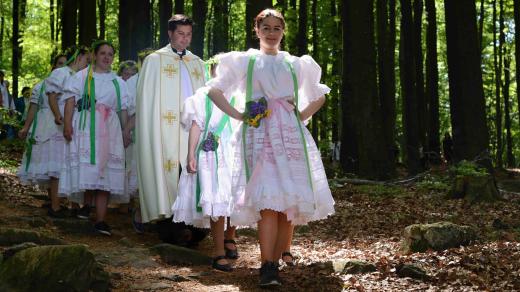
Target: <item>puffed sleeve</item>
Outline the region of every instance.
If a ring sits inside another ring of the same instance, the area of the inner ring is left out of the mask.
[[[321,75],[321,68],[315,61],[312,57],[308,55],[303,55],[299,60],[299,71],[298,73],[300,82],[299,87],[299,102],[298,107],[300,111],[304,109],[311,102],[318,100],[322,96],[329,93],[330,89],[327,85],[320,83]]]
[[[216,77],[210,80],[206,84],[207,86],[221,90],[223,92],[228,92],[232,88],[236,86],[244,79],[247,72],[247,66],[249,55],[245,52],[230,52],[218,56],[219,62],[216,71]]]
[[[198,125],[201,130],[204,130],[205,124],[205,105],[207,94],[209,87],[203,87],[198,89],[194,95],[189,97],[185,100],[181,114],[181,125],[184,130],[188,131],[191,127],[193,121]]]
[[[84,80],[86,76],[88,67],[76,73],[72,76],[66,80],[65,85],[63,91],[63,98],[64,100],[68,100],[70,98],[74,98],[75,102],[77,102],[82,97],[84,88]]]
[[[43,81],[38,83],[33,87],[31,94],[30,101],[30,103],[39,104],[39,100],[41,88],[42,87]]]
[[[62,93],[64,84],[67,77],[68,76],[62,73],[67,73],[60,69],[55,69],[47,79],[45,79],[45,91],[47,94],[50,93],[55,93],[60,94]]]
[[[134,115],[135,113],[136,96],[137,92],[137,87],[138,73],[130,78],[126,81],[128,92],[128,104],[127,109],[129,116]]]

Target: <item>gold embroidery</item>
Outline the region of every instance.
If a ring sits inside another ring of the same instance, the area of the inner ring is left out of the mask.
[[[166,73],[168,78],[173,78],[174,75],[177,74],[177,70],[172,64],[168,64],[162,69],[163,73]]]
[[[177,121],[177,117],[174,113],[173,111],[167,111],[167,112],[164,116],[163,114],[163,119],[167,120],[167,122],[169,125],[173,125],[173,122]]]
[[[193,75],[195,79],[200,80],[202,76],[201,72],[199,70],[195,69],[193,70],[195,71],[191,72],[192,77]]]
[[[164,165],[164,169],[169,172],[171,172],[173,168],[174,169],[177,168],[177,162],[175,161],[173,161],[169,159],[169,161],[168,159]]]

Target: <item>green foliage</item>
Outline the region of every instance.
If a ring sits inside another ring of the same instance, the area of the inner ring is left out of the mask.
[[[444,176],[440,176],[432,175],[428,174],[420,181],[416,184],[417,189],[421,191],[426,191],[445,192],[449,191],[450,187],[449,178]]]
[[[0,108],[0,125],[8,125],[13,127],[17,129],[21,128],[20,122],[18,119],[20,114],[18,112],[14,112],[8,109],[2,108]],[[0,126],[0,132],[4,131],[3,130]]]
[[[485,176],[489,173],[487,173],[486,169],[485,169],[479,166],[474,162],[463,160],[458,163],[450,168],[450,173],[451,175],[456,177],[469,176],[475,176],[479,177],[481,176]]]
[[[407,190],[403,188],[398,186],[376,185],[361,185],[359,186],[355,186],[355,190],[358,192],[363,193],[376,198],[391,197],[404,197],[408,196]]]

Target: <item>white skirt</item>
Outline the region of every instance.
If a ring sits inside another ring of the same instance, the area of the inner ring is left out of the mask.
[[[250,226],[255,224],[261,219],[260,211],[266,209],[285,213],[292,224],[299,225],[325,218],[334,213],[334,201],[329,187],[320,153],[310,133],[302,122],[298,121],[294,113],[294,107],[283,100],[268,100],[268,107],[271,111],[271,115],[261,121],[258,128],[248,127],[244,142],[241,127],[237,133],[237,143],[233,171],[233,193],[235,197],[235,208],[231,218],[231,224]],[[246,166],[243,153],[243,143],[245,143],[247,163],[249,167],[250,175],[249,181],[246,176]],[[307,161],[303,143],[306,147],[308,156]],[[300,125],[303,132],[303,142],[300,130]]]
[[[116,113],[111,109],[99,103],[96,105],[95,154],[95,164],[91,164],[90,119],[90,111],[86,111],[85,126],[80,128],[80,123],[81,113],[75,112],[73,124],[73,137],[71,142],[66,145],[66,153],[64,162],[62,166],[59,188],[60,195],[66,197],[70,200],[79,203],[83,203],[83,192],[87,190],[101,190],[110,192],[109,203],[127,203],[129,199],[128,195],[124,193],[125,170],[125,155],[120,122]]]
[[[221,143],[217,149],[218,159],[218,167],[214,151],[207,152],[201,151],[197,168],[200,184],[200,198],[199,205],[202,210],[197,212],[196,205],[196,200],[197,174],[191,174],[183,169],[179,183],[179,193],[172,207],[173,217],[173,222],[184,222],[188,225],[192,225],[201,228],[210,228],[210,219],[216,220],[220,217],[229,217],[233,210],[233,199],[231,193],[231,165],[230,143]]]
[[[27,167],[28,157],[27,148],[23,156],[22,163],[17,174],[23,184],[37,184],[41,186],[46,186],[50,178],[59,178],[61,170],[64,154],[65,140],[63,136],[63,126],[55,124],[53,112],[48,108],[43,108],[38,112],[37,121],[37,128],[35,129],[34,142],[32,146],[31,156],[29,165]],[[32,124],[30,130],[27,140],[32,136]]]
[[[137,164],[136,157],[137,153],[135,144],[131,143],[125,150],[125,187],[124,185],[126,195],[133,198],[138,197],[138,191],[137,168]]]

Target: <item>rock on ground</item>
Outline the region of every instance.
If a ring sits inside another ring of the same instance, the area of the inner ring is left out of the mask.
[[[436,222],[438,223],[426,224],[415,224],[406,227],[404,231],[404,240],[402,245],[402,249],[405,253],[418,252],[424,252],[430,249],[438,251],[461,246],[468,245],[477,238],[476,232],[472,227],[459,225],[449,222]]]
[[[0,291],[43,291],[47,292],[51,291],[55,292],[90,291],[108,291],[109,287],[109,276],[94,259],[94,255],[83,245],[63,245],[61,246],[43,246],[30,248],[20,251],[10,258],[2,262],[0,266]]]

